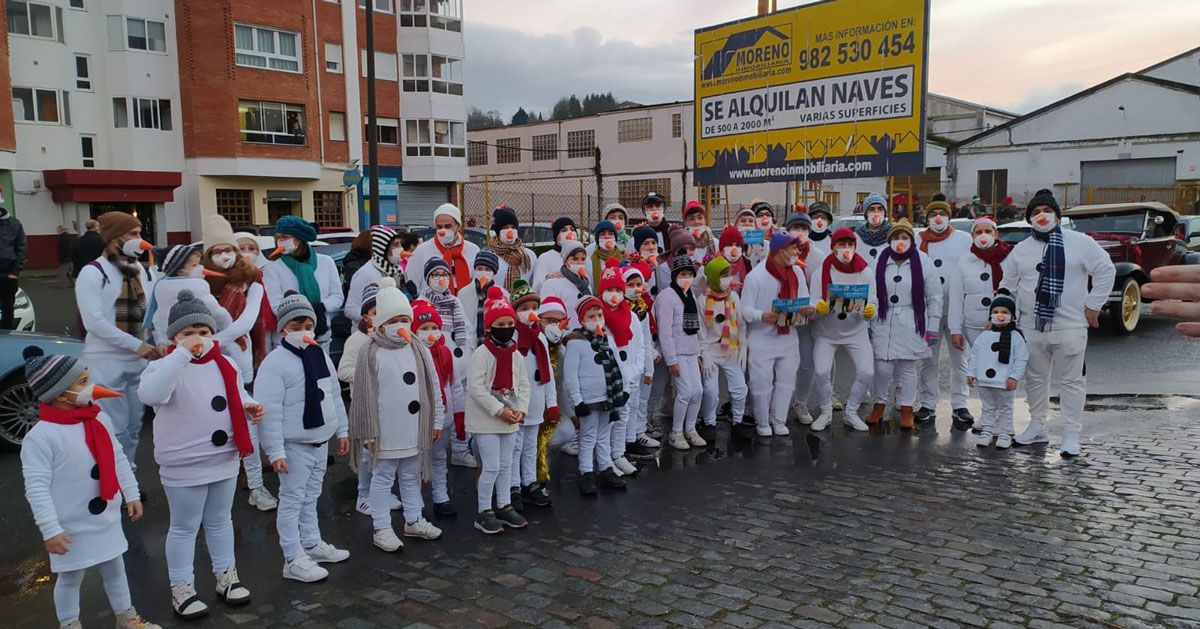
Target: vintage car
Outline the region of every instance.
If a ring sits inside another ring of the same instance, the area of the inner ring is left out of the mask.
[[[1143,202],[1076,206],[1063,212],[1063,216],[1071,218],[1073,230],[1087,234],[1097,241],[1109,254],[1116,268],[1116,277],[1106,310],[1110,326],[1121,335],[1134,332],[1140,318],[1141,285],[1148,281],[1150,272],[1157,267],[1189,263],[1200,263],[1200,254],[1189,251],[1178,227],[1181,216],[1162,202]]]

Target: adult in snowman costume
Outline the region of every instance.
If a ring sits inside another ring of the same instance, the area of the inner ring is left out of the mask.
[[[881,194],[873,193],[862,200],[865,222],[856,228],[856,234],[858,238],[857,253],[866,260],[873,270],[879,257],[888,244],[891,227],[887,217],[887,201]]]

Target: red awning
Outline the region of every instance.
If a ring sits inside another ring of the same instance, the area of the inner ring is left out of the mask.
[[[54,202],[173,202],[173,190],[181,185],[181,172],[81,169],[44,170],[44,182],[52,192]]]

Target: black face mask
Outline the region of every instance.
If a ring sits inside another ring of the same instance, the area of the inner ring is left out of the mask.
[[[499,345],[505,345],[512,341],[515,333],[515,327],[502,328],[492,327],[489,332],[490,337]]]

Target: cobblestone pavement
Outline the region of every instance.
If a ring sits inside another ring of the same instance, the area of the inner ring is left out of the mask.
[[[371,547],[369,519],[352,511],[353,481],[344,463],[334,467],[322,508],[326,538],[352,551],[350,562],[332,566],[328,581],[313,586],[282,581],[273,515],[252,512],[240,491],[235,509],[240,572],[255,596],[251,605],[233,609],[214,603],[204,550],[197,553],[198,587],[214,615],[190,627],[281,626],[358,628],[408,626],[756,627],[761,626],[923,627],[1169,627],[1200,626],[1200,428],[1192,420],[1200,404],[1176,397],[1157,406],[1093,406],[1093,415],[1116,427],[1087,444],[1084,458],[1063,462],[1055,449],[979,451],[970,436],[930,427],[910,436],[886,428],[875,434],[812,435],[803,429],[762,444],[730,444],[723,434],[717,447],[700,454],[671,453],[646,467],[627,491],[582,500],[574,490],[573,458],[558,459],[555,508],[531,511],[531,528],[487,539],[471,529],[472,475],[455,467],[459,515],[440,542],[407,541],[403,554],[389,556]],[[0,587],[9,627],[52,625],[51,581],[36,531],[16,530],[1,555]],[[162,544],[166,529],[165,499],[155,485],[144,522],[126,526],[132,549],[126,556],[136,603],[149,618],[176,625],[169,612]],[[98,580],[93,575],[85,585],[84,616],[112,622]],[[18,496],[9,496],[11,509],[26,509]]]

